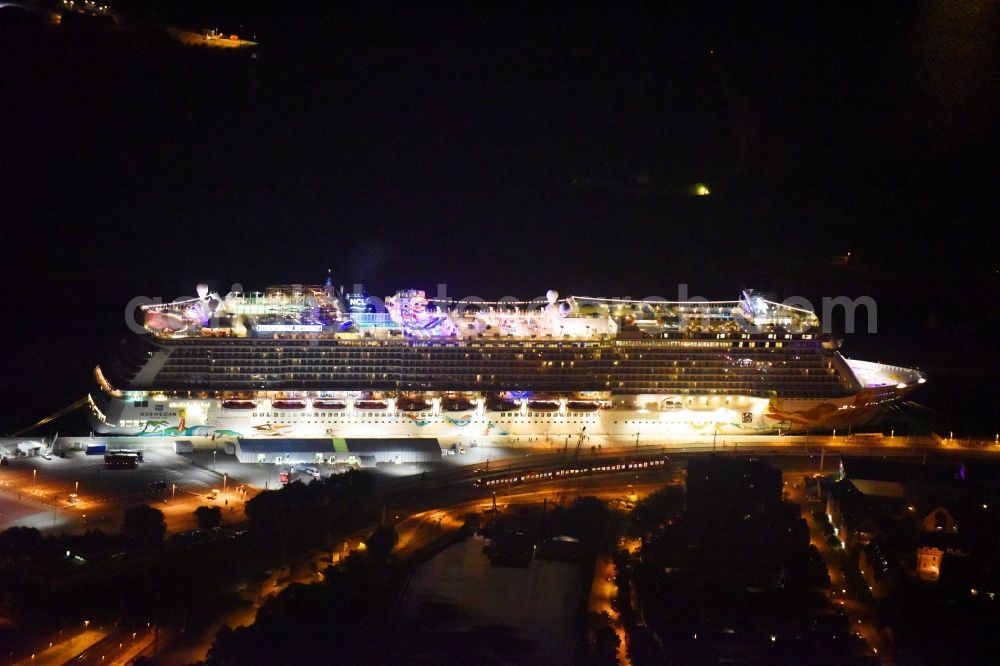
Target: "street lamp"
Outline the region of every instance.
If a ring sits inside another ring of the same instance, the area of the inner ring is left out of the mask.
[[[33,469],[33,485],[35,485],[37,477],[37,469]]]
[[[172,484],[172,502],[175,498],[176,490],[176,483]]]
[[[227,488],[228,475],[229,474],[225,473],[224,474],[223,492],[226,492]]]

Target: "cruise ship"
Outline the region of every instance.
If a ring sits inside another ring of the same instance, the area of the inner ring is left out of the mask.
[[[419,290],[401,290],[383,301],[334,289],[328,278],[326,285],[279,285],[262,292],[231,292],[224,296],[198,284],[196,297],[143,307],[144,331],[126,344],[121,357],[95,371],[96,386],[87,399],[94,430],[103,434],[179,438],[363,438],[436,437],[441,443],[618,445],[663,443],[679,438],[825,432],[873,421],[885,407],[927,380],[918,370],[844,358],[813,312],[773,301],[747,290],[737,300],[681,302],[566,296],[551,291],[536,301],[435,300]]]

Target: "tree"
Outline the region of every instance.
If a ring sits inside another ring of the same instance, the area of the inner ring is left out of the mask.
[[[369,556],[375,561],[380,562],[386,562],[392,550],[398,541],[398,535],[394,527],[386,525],[377,527],[365,542]]]
[[[630,515],[629,532],[635,536],[641,536],[648,532],[665,523],[671,518],[676,518],[684,509],[684,492],[681,486],[664,486],[638,502]]]
[[[585,496],[577,499],[562,515],[562,527],[566,533],[579,539],[583,547],[591,554],[603,551],[612,551],[615,542],[614,534],[617,530],[612,529],[614,520],[614,513],[603,500],[592,496]]]
[[[138,506],[124,510],[123,532],[128,536],[145,545],[158,545],[162,543],[166,530],[166,526],[163,513],[159,510],[147,505]]]
[[[332,495],[344,498],[364,498],[372,496],[375,492],[376,480],[372,474],[358,470],[351,470],[346,473],[330,476],[324,481],[325,485],[330,491]]]
[[[604,666],[619,665],[617,653],[620,645],[620,638],[612,625],[612,621],[608,613],[604,611],[601,616],[600,626],[595,630],[592,660],[592,664]]]
[[[205,530],[214,528],[221,525],[222,517],[222,512],[220,507],[216,506],[200,506],[193,512],[200,528]]]
[[[374,476],[368,473],[353,471],[309,484],[294,482],[279,490],[260,493],[246,504],[245,512],[250,521],[250,531],[262,538],[263,547],[285,557],[325,544],[331,532],[352,532],[373,521],[376,515]]]
[[[42,546],[44,539],[36,528],[16,526],[0,532],[0,557],[20,558],[24,556],[29,556],[33,553],[37,554]]]

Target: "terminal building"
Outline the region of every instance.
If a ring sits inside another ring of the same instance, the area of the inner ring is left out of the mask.
[[[430,463],[439,462],[442,454],[439,441],[435,438],[394,438],[386,439],[364,438],[303,438],[299,439],[283,438],[236,438],[235,455],[241,463],[303,464],[312,463],[343,464],[370,467],[385,463]]]

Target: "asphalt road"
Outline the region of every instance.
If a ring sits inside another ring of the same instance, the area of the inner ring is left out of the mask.
[[[241,503],[251,496],[228,491],[214,501],[208,499],[209,490],[232,491],[243,485],[252,492],[278,486],[276,465],[241,464],[221,448],[178,456],[168,445],[152,443],[144,448],[144,461],[134,470],[105,470],[102,456],[88,456],[82,452],[70,452],[67,457],[11,459],[9,467],[0,468],[0,530],[13,525],[32,526],[46,532],[82,532],[95,526],[110,532],[119,529],[123,508],[149,503],[165,511],[170,533],[194,527],[193,511],[197,506],[217,503],[222,506],[228,523],[241,520]],[[946,440],[939,442],[926,438],[800,437],[758,437],[753,439],[707,438],[702,441],[603,449],[559,447],[543,441],[537,449],[481,446],[467,449],[464,455],[444,456],[441,463],[432,468],[409,465],[386,465],[373,470],[379,478],[380,493],[389,494],[438,491],[474,480],[475,476],[505,468],[512,470],[551,465],[561,460],[640,455],[659,452],[672,456],[709,452],[744,455],[810,455],[832,467],[840,454],[928,459],[962,456],[991,458],[1000,455],[1000,446],[966,447]],[[311,483],[313,477],[295,472],[293,479]],[[166,489],[152,489],[152,482],[166,483]]]
[[[103,471],[103,460],[59,460],[61,474],[51,473],[57,467],[39,467],[35,475],[26,468],[5,471],[2,481],[11,484],[3,488],[7,493],[30,490],[26,484],[39,483],[43,470],[48,484],[38,501],[45,502],[44,493],[65,493],[69,479],[79,478],[83,506],[88,507],[89,515],[113,515],[124,504],[157,502],[165,511],[174,531],[192,520],[195,506],[212,503],[205,496],[210,488],[219,487],[220,472],[207,469],[171,452],[150,454],[139,470]],[[489,471],[485,461],[463,466],[451,465],[442,469],[408,477],[381,476],[388,519],[395,523],[399,540],[395,556],[406,561],[460,528],[466,514],[492,509],[494,493],[475,486],[475,479],[487,472],[539,469],[557,466],[574,457],[570,454],[518,450],[500,463],[491,460]],[[495,489],[498,509],[542,503],[566,504],[581,496],[594,495],[611,501],[633,494],[641,497],[667,483],[682,481],[688,458],[710,452],[712,447],[682,447],[668,450],[670,465],[653,471],[614,473],[508,485]],[[889,456],[919,460],[953,455],[954,450],[910,451],[905,448],[851,445],[828,446],[825,452],[814,445],[808,453],[803,447],[773,445],[725,449],[735,454],[760,456],[784,470],[785,478],[799,480],[810,472],[835,470],[838,454]],[[88,650],[88,658],[114,659],[125,650],[130,633],[122,627]],[[857,629],[876,646],[878,638],[864,609],[858,608],[852,618],[862,620]],[[583,452],[579,455],[596,459],[635,455],[634,448]],[[152,491],[142,485],[165,478],[179,478],[176,492],[171,481],[168,491]],[[344,539],[344,551],[358,548],[371,530],[363,530]],[[302,567],[294,578],[305,582],[316,574]],[[642,447],[639,453],[662,456],[664,451],[661,447]],[[994,456],[995,450],[979,450],[973,456]],[[97,490],[92,496],[85,493],[92,482]],[[162,650],[170,638],[161,633]],[[225,502],[226,492],[215,502]],[[210,645],[210,637],[206,637],[205,652]]]

